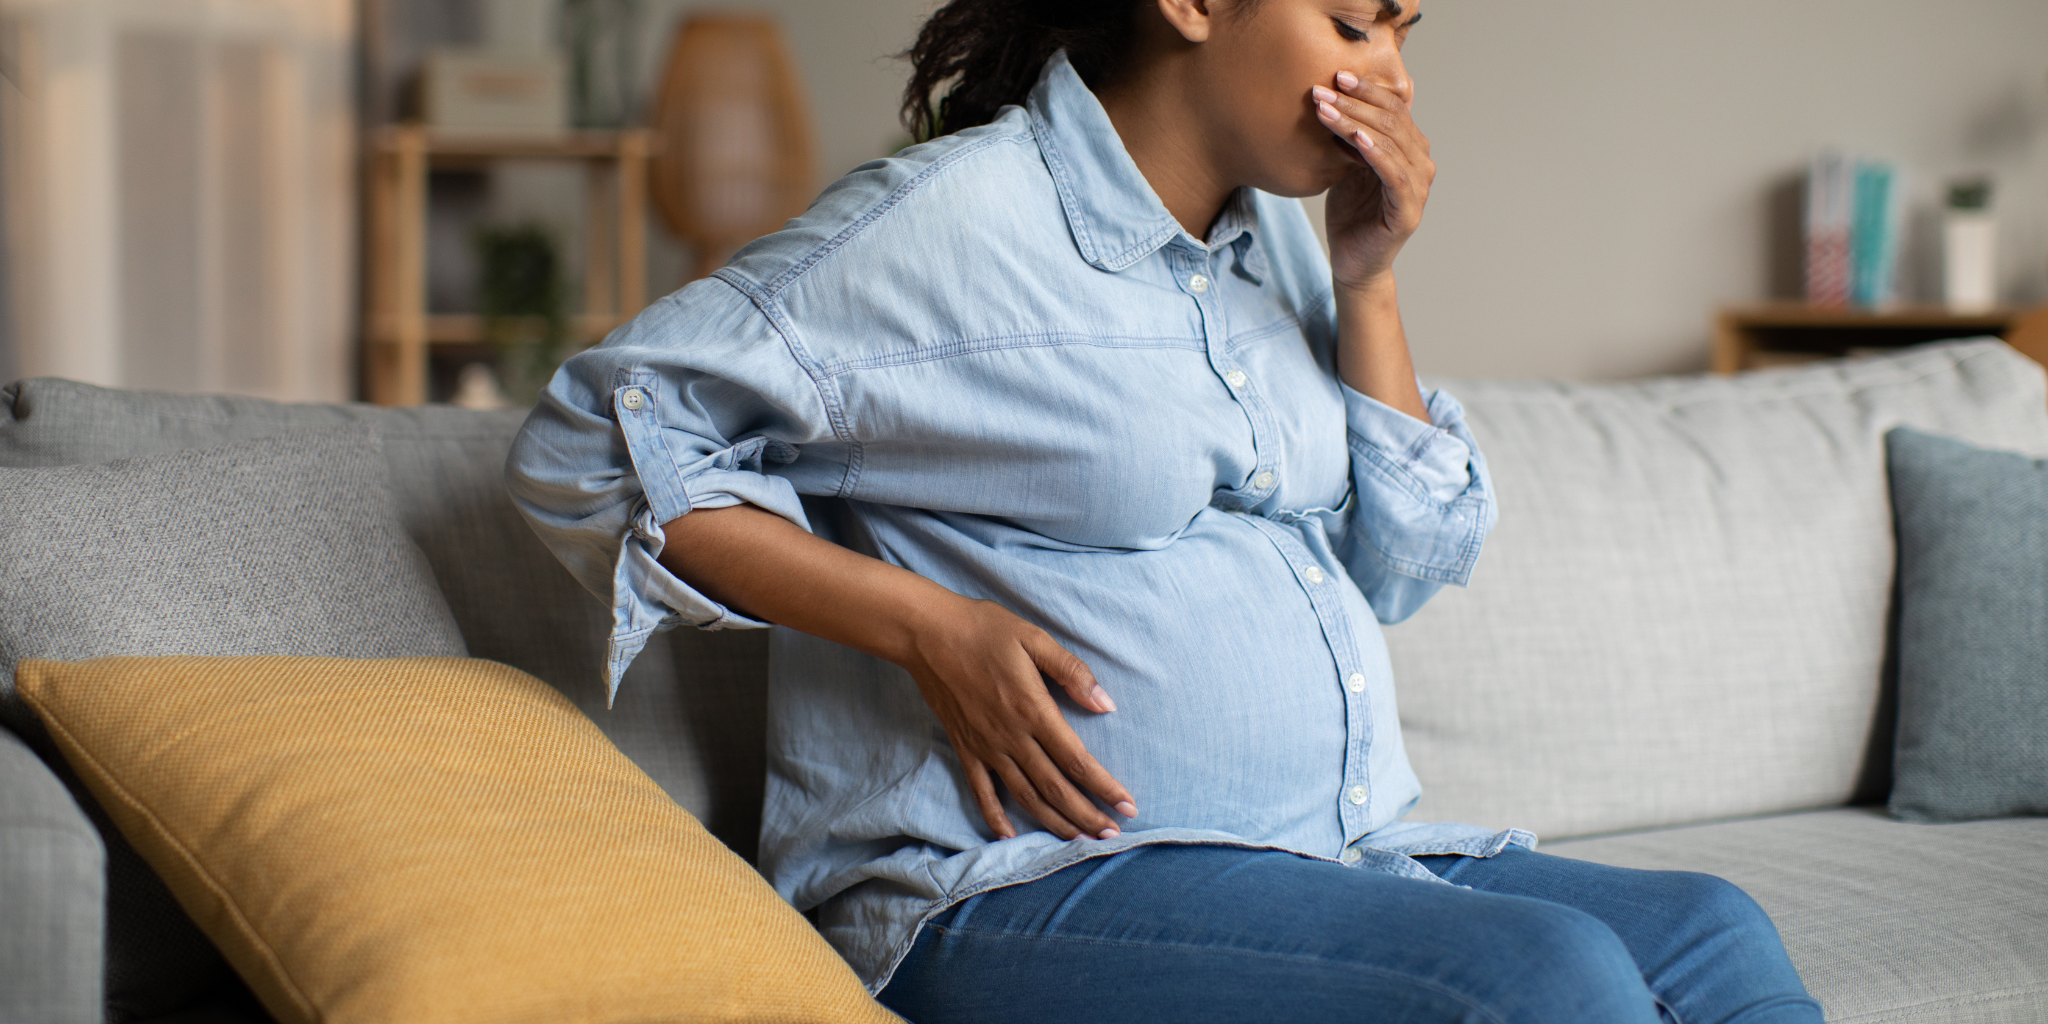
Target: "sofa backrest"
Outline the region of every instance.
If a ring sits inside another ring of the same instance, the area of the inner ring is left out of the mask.
[[[573,580],[533,534],[506,496],[502,465],[524,414],[435,407],[388,409],[359,405],[289,405],[252,399],[111,390],[56,379],[34,379],[0,388],[0,466],[25,467],[91,463],[355,422],[370,422],[381,435],[398,515],[428,558],[473,656],[507,663],[543,679],[570,697],[642,768],[731,847],[751,858],[757,844],[764,766],[766,637],[763,631],[708,633],[683,628],[657,638],[638,659],[609,710],[600,676],[609,621],[608,609]]]
[[[1895,555],[1882,434],[1900,423],[1987,446],[2048,455],[2048,405],[2040,366],[1989,340],[1920,347],[1896,355],[1746,375],[1578,385],[1493,381],[1439,382],[1461,398],[1494,478],[1502,513],[1468,589],[1447,588],[1411,620],[1388,630],[1407,749],[1425,792],[1410,818],[1526,827],[1553,838],[1882,799],[1888,789],[1892,706],[1882,686]]]
[[[1469,589],[1447,588],[1410,621],[1388,629],[1407,748],[1425,790],[1410,818],[1527,827],[1552,838],[1882,799],[1889,783],[1890,720],[1882,683],[1894,550],[1881,435],[1899,423],[1981,444],[2048,455],[2048,401],[2040,367],[1993,340],[1924,347],[1896,356],[1727,378],[1693,377],[1615,384],[1443,381],[1462,401],[1491,467],[1503,512]],[[568,694],[633,759],[728,845],[751,858],[757,843],[764,765],[766,638],[764,631],[663,633],[637,660],[609,710],[599,678],[609,615],[539,544],[504,494],[502,464],[522,415],[446,408],[384,409],[110,390],[58,380],[29,380],[0,390],[0,467],[87,463],[363,420],[382,434],[399,514],[428,557],[473,655],[521,667]]]

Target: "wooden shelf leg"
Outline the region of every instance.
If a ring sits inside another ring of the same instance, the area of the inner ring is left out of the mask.
[[[645,129],[622,132],[617,167],[618,180],[616,192],[618,224],[617,228],[619,288],[618,316],[621,321],[637,315],[646,305],[646,234],[648,167],[650,136]]]
[[[391,334],[396,288],[390,254],[395,230],[395,163],[382,149],[371,153],[365,168],[369,222],[366,259],[364,265],[367,310],[362,325],[362,398],[378,405],[391,405],[395,384]]]
[[[614,182],[606,167],[585,164],[586,200],[584,221],[585,243],[585,261],[583,281],[584,313],[576,339],[579,344],[589,344],[598,338],[586,336],[585,331],[604,331],[603,325],[611,322],[619,315],[615,304],[616,245],[613,215],[614,197]]]
[[[394,363],[390,393],[382,404],[415,405],[427,402],[427,372],[428,368],[425,252],[427,220],[427,151],[424,129],[409,126],[396,132],[394,162],[394,219],[391,252],[394,314],[391,323]]]
[[[1716,373],[1726,375],[1735,374],[1745,368],[1754,342],[1748,333],[1729,316],[1723,314],[1716,319],[1712,353],[1712,370]]]

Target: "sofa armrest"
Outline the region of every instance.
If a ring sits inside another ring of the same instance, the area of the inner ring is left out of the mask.
[[[0,727],[0,979],[0,1021],[46,1024],[99,1024],[103,1016],[103,956],[106,886],[104,846],[95,828],[56,775],[15,733]]]

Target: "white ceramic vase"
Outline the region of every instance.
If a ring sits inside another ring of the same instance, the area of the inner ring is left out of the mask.
[[[1949,211],[1944,222],[1944,299],[1947,306],[1959,312],[1980,312],[1994,308],[1997,298],[1996,251],[1996,222],[1990,214],[1976,211]]]

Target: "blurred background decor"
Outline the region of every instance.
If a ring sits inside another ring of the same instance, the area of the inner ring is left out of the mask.
[[[465,367],[498,359],[481,330],[478,227],[539,224],[556,240],[569,338],[591,343],[641,306],[714,268],[753,233],[772,229],[837,176],[897,149],[901,62],[930,0],[153,0],[0,0],[0,152],[0,379],[50,373],[101,383],[295,397],[449,400]],[[1795,357],[2013,324],[2048,299],[2048,10],[2040,0],[1953,0],[1935,13],[1905,0],[1731,1],[1704,19],[1683,6],[1593,0],[1564,7],[1438,4],[1404,50],[1440,169],[1425,226],[1401,256],[1404,317],[1425,375],[1613,379],[1707,368],[1732,351]],[[1842,305],[1830,327],[1805,306],[1805,193],[1814,152],[1824,146],[1897,169],[1885,210],[1894,265],[1883,310]],[[525,106],[531,118],[457,139],[459,116],[429,110],[428,65],[464,53],[560,72],[459,79],[474,99]],[[726,53],[677,64],[691,18],[771,18],[781,41],[754,47],[753,68],[788,67],[759,93],[717,99],[746,69],[715,73]],[[1949,273],[1985,266],[1990,292],[1949,293]],[[1983,210],[1950,206],[1951,184],[1988,183]],[[1752,347],[1722,345],[1729,323]]]
[[[530,407],[557,366],[568,355],[564,289],[555,240],[538,224],[509,227],[483,227],[474,236],[482,271],[479,298],[483,338],[498,354],[497,382],[510,403]]]
[[[678,31],[661,82],[652,121],[660,141],[652,163],[654,204],[672,233],[695,248],[697,260],[692,279],[710,275],[747,241],[775,230],[807,207],[815,192],[816,169],[810,125],[798,70],[789,57],[776,21],[767,17],[726,14],[691,16]]]
[[[495,361],[505,354],[487,338],[484,321],[488,270],[479,265],[478,254],[488,250],[471,242],[479,225],[552,222],[507,204],[495,215],[475,216],[475,197],[506,164],[568,166],[573,177],[539,176],[538,181],[584,199],[584,215],[576,224],[584,244],[579,276],[583,313],[570,321],[569,337],[583,344],[594,343],[645,306],[646,166],[649,143],[645,130],[567,133],[555,136],[453,134],[436,132],[416,123],[383,128],[374,136],[369,173],[369,222],[365,258],[364,397],[379,404],[402,405],[449,399],[462,369],[480,360]],[[436,235],[444,237],[461,231],[455,273],[435,286]],[[505,368],[507,380],[526,376],[532,368]],[[456,203],[434,202],[451,193]],[[571,349],[550,349],[564,359]]]
[[[638,65],[641,8],[638,0],[562,0],[563,34],[570,53],[570,100],[572,123],[579,129],[619,129],[635,122],[640,88]]]
[[[437,47],[428,52],[417,82],[420,121],[441,135],[471,135],[488,138],[557,136],[568,129],[567,68],[555,42],[551,0],[489,0],[481,6],[483,37],[478,44]]]
[[[8,379],[49,374],[105,385],[250,394],[286,400],[338,400],[352,397],[355,107],[350,87],[356,13],[350,0],[202,0],[148,3],[117,0],[8,0],[0,5],[0,35],[11,80],[0,84],[0,195],[4,195],[6,306],[0,329],[0,364]]]
[[[575,345],[510,348],[490,338],[484,304],[492,270],[446,239],[456,231],[518,222],[562,239],[582,238],[580,262],[559,265],[555,279],[580,283],[582,315],[566,320],[568,340],[591,345],[642,308],[650,285],[665,291],[712,272],[746,242],[776,229],[806,206],[820,184],[802,80],[774,17],[750,14],[691,15],[676,28],[648,129],[632,123],[639,0],[478,0],[484,12],[477,41],[419,47],[418,108],[395,105],[396,123],[373,133],[365,331],[365,396],[386,405],[451,399],[468,367],[488,360],[511,401],[529,401],[552,367],[531,360],[567,358]],[[689,269],[650,283],[647,272],[648,191],[670,234],[690,255]],[[582,211],[561,208],[580,185],[535,167],[543,161],[572,165],[582,175]],[[470,396],[480,395],[480,378],[470,372]]]
[[[1998,290],[1996,222],[1991,211],[1992,183],[1982,178],[1956,182],[1950,185],[1943,231],[1944,300],[1949,307],[1960,312],[1979,312],[1996,307]]]

